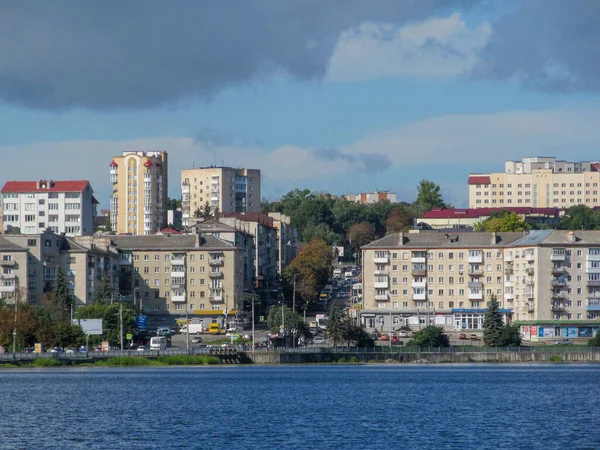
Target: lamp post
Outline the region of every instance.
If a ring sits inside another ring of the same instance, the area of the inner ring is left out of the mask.
[[[17,332],[17,323],[18,303],[18,297],[16,294],[14,299],[15,303],[15,313],[14,320],[13,341],[13,354],[17,353],[16,352]]]
[[[189,354],[190,347],[189,332],[189,310],[187,300],[186,298],[186,316],[185,314],[186,320],[186,349]]]
[[[252,296],[252,349],[253,355],[255,352],[255,346],[256,348],[255,341],[255,321],[254,304],[255,298],[256,297]]]
[[[295,312],[295,307],[296,289],[296,278],[299,274],[297,273],[293,275],[293,312]],[[293,334],[293,342],[292,347],[295,347],[296,343],[296,327],[294,327]]]

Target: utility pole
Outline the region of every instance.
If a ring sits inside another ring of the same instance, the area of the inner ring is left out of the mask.
[[[123,332],[123,303],[121,300],[120,305],[120,343],[121,351],[125,350],[124,349]]]
[[[17,353],[16,352],[17,334],[17,327],[18,307],[18,292],[15,296],[15,314],[14,321],[13,342],[13,354]]]
[[[187,302],[186,300],[186,349],[189,354],[190,347],[189,332],[189,325],[190,327],[189,320],[189,314]]]
[[[252,352],[255,353],[255,322],[254,307],[254,303],[255,299],[253,295],[252,297]]]
[[[293,277],[293,311],[295,314],[295,308],[296,290],[296,278],[298,275],[296,272]],[[296,331],[297,325],[296,325],[293,330],[293,340],[292,347],[296,347]]]

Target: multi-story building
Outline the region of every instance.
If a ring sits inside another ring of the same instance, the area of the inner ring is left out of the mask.
[[[39,234],[5,234],[0,242],[0,265],[2,269],[0,295],[9,298],[14,298],[15,293],[19,293],[21,302],[26,302],[32,305],[39,305],[49,302],[56,278],[58,267],[62,268],[76,307],[88,304],[99,283],[104,279],[108,279],[113,288],[117,289],[117,251],[107,240],[85,236],[71,238],[46,231]]]
[[[111,236],[111,241],[119,250],[120,281],[121,293],[125,295],[132,295],[145,312],[151,315],[183,316],[187,313],[214,319],[236,313],[243,305],[243,252],[233,244],[215,236],[205,234],[183,235],[121,236]]]
[[[552,157],[534,157],[525,158],[521,161],[506,161],[505,166],[505,171],[501,173],[471,174],[468,179],[469,191],[469,208],[514,206],[567,208],[580,204],[595,207],[600,206],[600,162],[572,162],[560,161]]]
[[[260,170],[253,169],[222,167],[206,167],[181,170],[182,200],[182,221],[184,227],[189,225],[189,219],[194,216],[194,212],[203,208],[206,203],[210,205],[213,211],[224,213],[260,212],[261,190],[261,181]]]
[[[458,233],[454,234],[431,232],[393,234],[363,247],[363,311],[361,317],[366,326],[387,331],[406,324],[417,327],[430,323],[443,326],[448,329],[481,329],[487,302],[492,294],[496,295],[506,318],[520,325],[524,339],[534,341],[554,340],[559,337],[589,339],[600,327],[600,231],[572,231],[538,230],[527,233]]]
[[[278,274],[279,265],[278,258],[278,249],[279,247],[277,229],[274,225],[274,219],[265,214],[248,212],[250,213],[242,213],[221,214],[218,221],[245,232],[254,237],[255,257],[255,287],[259,289],[274,289],[279,287],[280,281]]]
[[[55,233],[64,233],[69,236],[92,234],[94,230],[93,221],[98,203],[93,194],[93,190],[88,180],[66,181],[42,180],[38,181],[7,181],[2,189],[3,231],[14,231],[26,234],[38,234],[47,229]]]
[[[349,201],[362,204],[371,204],[386,200],[395,204],[396,200],[396,194],[389,191],[376,191],[371,193],[349,194],[345,194],[344,198]]]
[[[297,236],[297,229],[291,225],[291,218],[281,213],[275,213],[268,213],[268,216],[273,219],[273,226],[277,229],[278,243],[278,252],[277,257],[279,274],[283,275],[284,272],[287,267],[297,255],[298,251]]]
[[[362,269],[363,307],[361,318],[367,327],[387,331],[406,325],[416,327],[432,324],[443,326],[450,329],[481,329],[487,300],[493,295],[497,296],[504,314],[508,317],[511,312],[504,300],[504,274],[503,247],[522,237],[524,233],[440,233],[433,231],[417,231],[391,234],[363,247]]]
[[[149,235],[167,226],[167,211],[166,206],[168,190],[168,164],[167,151],[124,151],[122,156],[116,156],[110,164],[110,180],[112,184],[112,195],[110,201],[110,219],[112,230],[120,234]]]
[[[473,227],[478,223],[486,220],[495,212],[509,211],[515,213],[522,219],[538,226],[549,226],[557,224],[565,211],[558,208],[507,207],[502,208],[491,208],[487,207],[466,209],[460,208],[434,208],[424,214],[419,218],[415,219],[418,224],[425,223],[434,229],[459,228]]]

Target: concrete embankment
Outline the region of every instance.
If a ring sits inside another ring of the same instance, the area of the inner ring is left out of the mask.
[[[445,352],[415,352],[407,353],[385,352],[346,352],[338,353],[334,352],[318,353],[290,353],[282,352],[247,354],[254,364],[302,364],[348,362],[371,362],[426,363],[451,363],[484,362],[529,363],[548,362],[562,362],[585,363],[600,362],[600,352],[583,352],[464,352],[451,353]]]

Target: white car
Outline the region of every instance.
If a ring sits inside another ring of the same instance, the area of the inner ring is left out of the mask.
[[[314,337],[312,342],[316,345],[320,345],[325,344],[325,338],[321,336],[318,336]]]

